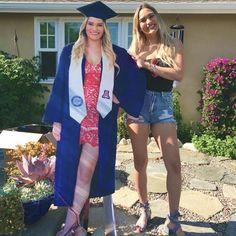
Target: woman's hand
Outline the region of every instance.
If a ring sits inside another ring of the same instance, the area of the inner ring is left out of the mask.
[[[60,141],[61,135],[61,123],[55,122],[54,121],[53,126],[52,133],[54,137],[56,140],[56,141]]]
[[[128,52],[131,56],[136,62],[137,66],[140,68],[144,68],[145,64],[145,62],[143,58],[139,55],[131,52],[129,50]]]
[[[115,104],[119,104],[120,103],[116,96],[113,94],[113,96],[112,100]]]

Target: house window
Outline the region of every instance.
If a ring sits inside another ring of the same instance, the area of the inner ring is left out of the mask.
[[[77,41],[79,35],[80,25],[81,27],[81,22],[66,22],[64,27],[65,29],[64,31],[65,37],[64,41],[65,45],[73,42]]]
[[[111,40],[112,43],[117,45],[118,43],[118,22],[109,22],[111,23],[107,23],[107,27],[108,29],[110,34]]]
[[[57,29],[56,27],[57,25],[55,21],[40,21],[38,27],[38,54],[40,59],[41,67],[41,74],[43,78],[50,78],[54,77],[56,72],[57,58]]]
[[[42,71],[42,76],[48,80],[45,82],[52,83],[55,76],[59,58],[59,56],[64,46],[70,43],[77,41],[79,35],[79,31],[83,20],[72,19],[60,17],[58,18],[52,18],[48,17],[44,18],[37,17],[35,20],[35,55],[39,55]],[[110,33],[112,43],[121,46],[125,47],[127,40],[123,46],[121,38],[122,39],[121,35],[122,31],[122,25],[120,20],[116,21],[107,22],[107,26]]]

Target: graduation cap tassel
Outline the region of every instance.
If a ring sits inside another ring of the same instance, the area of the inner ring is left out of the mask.
[[[18,44],[18,38],[16,30],[15,29],[14,36],[14,42],[16,50],[16,53],[18,57],[20,56]]]

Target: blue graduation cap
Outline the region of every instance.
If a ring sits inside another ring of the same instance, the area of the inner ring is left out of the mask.
[[[77,8],[77,10],[81,12],[81,13],[87,17],[93,17],[101,19],[105,21],[106,20],[113,17],[117,16],[117,13],[115,12],[110,8],[106,5],[100,1],[97,1],[90,4]]]

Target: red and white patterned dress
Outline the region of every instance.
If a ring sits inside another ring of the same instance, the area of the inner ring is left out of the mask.
[[[96,65],[90,64],[86,59],[85,66],[84,91],[85,100],[86,104],[87,112],[87,116],[83,119],[81,123],[80,138],[80,142],[81,144],[88,143],[92,145],[93,146],[98,146],[98,130],[99,114],[96,108],[98,99],[100,83],[101,75],[101,63],[100,63]]]

